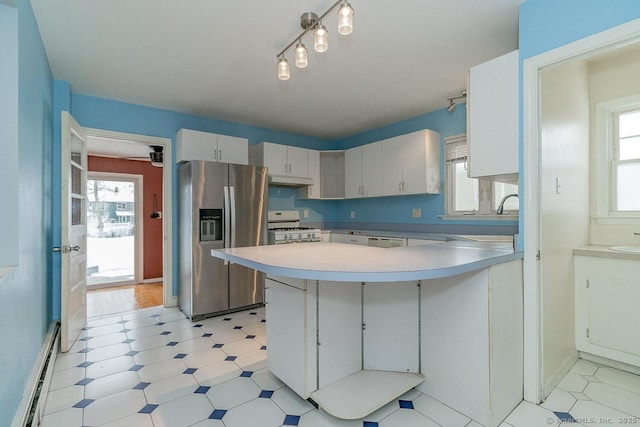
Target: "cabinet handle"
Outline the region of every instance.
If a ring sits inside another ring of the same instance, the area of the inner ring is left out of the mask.
[[[221,150],[218,150],[218,160],[221,161],[222,159],[222,154]]]
[[[365,193],[365,186],[363,186],[365,185],[361,186],[361,194],[364,195]]]
[[[218,151],[216,150],[214,150],[214,160],[216,160],[217,162],[218,158]]]
[[[284,173],[286,174],[288,171],[288,166],[285,162],[284,167]]]
[[[292,164],[289,164],[288,171],[290,174],[292,169],[291,165]]]
[[[402,190],[403,192],[406,191],[405,187],[405,183],[403,180],[402,185]]]
[[[401,192],[402,190],[402,182],[399,182],[398,191]]]

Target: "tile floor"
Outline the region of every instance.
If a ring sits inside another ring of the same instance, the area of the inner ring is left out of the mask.
[[[346,421],[333,418],[296,395],[266,370],[266,344],[264,308],[256,309],[191,323],[179,310],[156,307],[123,314],[90,319],[88,326],[69,353],[58,355],[41,425],[45,427],[109,426],[116,427],[179,427],[183,426],[256,427],[298,426],[307,427],[367,427],[480,426],[476,422],[414,389],[362,420]],[[578,422],[587,426],[611,420],[614,425],[638,424],[640,413],[640,377],[580,360],[544,403],[538,406],[524,402],[511,413],[503,425],[519,427],[558,425],[562,422]]]

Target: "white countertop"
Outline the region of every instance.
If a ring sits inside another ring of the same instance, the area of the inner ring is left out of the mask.
[[[212,256],[219,258],[270,274],[296,278],[352,282],[385,282],[442,278],[484,268],[500,263],[522,258],[522,253],[514,253],[511,245],[502,243],[450,242],[418,246],[394,248],[382,248],[336,243],[326,243],[319,242],[221,249],[211,251]]]
[[[611,246],[590,245],[585,247],[577,248],[573,250],[573,254],[577,256],[587,256],[605,258],[627,260],[640,261],[640,253],[634,253],[615,251],[611,249],[610,250]]]

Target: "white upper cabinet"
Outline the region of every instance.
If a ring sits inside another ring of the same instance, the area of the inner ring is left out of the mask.
[[[377,142],[363,146],[362,147],[362,163],[363,167],[362,172],[362,177],[363,197],[373,197],[382,195],[382,182],[383,178],[381,173],[382,167],[382,142]]]
[[[467,135],[469,147],[469,176],[476,178],[490,178],[509,181],[518,179],[519,166],[519,51],[517,50],[471,68],[469,74],[469,82],[467,104]]]
[[[218,162],[241,164],[248,164],[248,140],[244,138],[216,134],[186,129],[180,129],[177,134],[176,139],[176,161],[179,162],[195,160],[202,160]]]
[[[266,142],[262,142],[251,147],[251,163],[254,164],[267,167],[269,176],[281,176],[300,177],[309,178],[309,149]]]
[[[438,132],[427,129],[395,137],[382,141],[382,194],[386,196],[391,195],[414,194],[438,194],[440,190],[440,137]]]
[[[382,142],[377,142],[345,150],[345,198],[374,197],[382,195]]]

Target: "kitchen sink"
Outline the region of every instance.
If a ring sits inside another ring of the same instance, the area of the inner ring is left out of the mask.
[[[608,249],[619,252],[636,253],[640,253],[640,246],[612,246]]]

